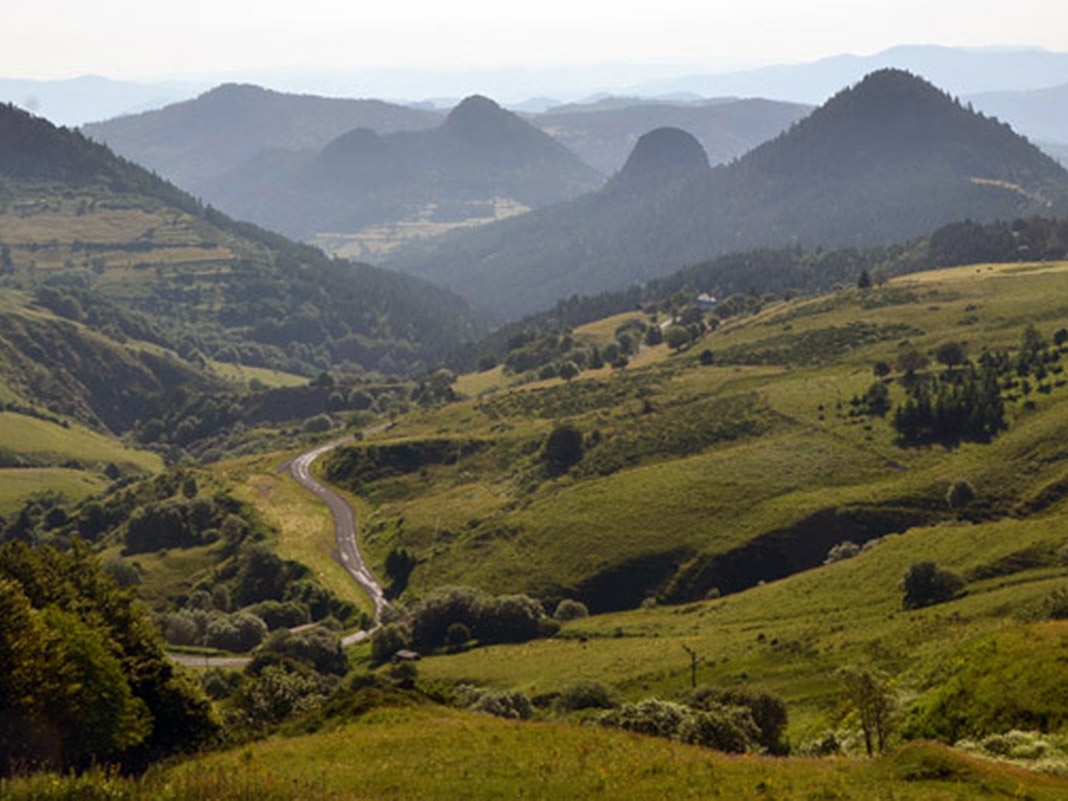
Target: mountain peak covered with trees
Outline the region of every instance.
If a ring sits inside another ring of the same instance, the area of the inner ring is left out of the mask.
[[[700,142],[691,133],[675,127],[660,127],[642,135],[622,168],[615,178],[615,184],[644,184],[650,181],[668,181],[701,175],[709,170],[708,156]]]
[[[614,180],[603,191],[527,215],[412,248],[389,263],[448,285],[478,304],[508,317],[546,308],[562,296],[623,288],[726,253],[749,248],[798,244],[809,247],[876,244],[909,238],[965,218],[983,222],[1068,213],[1068,172],[1006,125],[969,109],[921,78],[900,70],[880,70],[841,92],[790,129],[736,161],[707,172],[645,186],[640,192],[613,192]]]

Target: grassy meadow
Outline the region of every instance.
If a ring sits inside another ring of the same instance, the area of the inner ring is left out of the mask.
[[[1067,264],[963,267],[897,279],[881,288],[771,304],[755,316],[729,321],[679,354],[661,345],[648,365],[584,373],[568,385],[557,378],[406,416],[373,444],[456,436],[484,440],[490,445],[456,463],[432,464],[350,487],[372,505],[362,534],[379,568],[391,548],[406,547],[420,558],[410,586],[414,589],[469,582],[497,591],[524,589],[547,597],[577,595],[604,609],[636,604],[636,599],[598,599],[589,587],[612,575],[636,573],[645,593],[661,593],[678,570],[734,551],[764,536],[786,536],[801,553],[811,527],[840,511],[892,520],[894,530],[952,519],[943,499],[950,481],[964,476],[978,489],[978,517],[996,520],[1063,479],[1061,442],[1068,430],[1063,381],[1050,381],[1050,392],[1007,403],[1008,430],[989,443],[904,448],[896,443],[889,416],[852,414],[851,398],[868,390],[875,361],[893,362],[909,346],[926,353],[949,341],[959,341],[974,359],[986,349],[1015,349],[1027,324],[1034,323],[1046,338],[1068,321]],[[540,472],[539,451],[549,430],[563,421],[577,426],[587,438],[586,454],[567,474],[552,479]],[[817,565],[830,547],[829,532],[798,557]],[[577,330],[576,336],[609,337],[619,319]],[[892,403],[905,397],[899,372],[888,383]],[[701,365],[697,354],[707,349],[715,355],[712,366]],[[464,376],[457,385],[475,387],[479,378]],[[843,524],[843,540],[854,530]]]

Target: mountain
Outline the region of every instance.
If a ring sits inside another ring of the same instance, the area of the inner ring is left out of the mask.
[[[1023,92],[992,92],[976,94],[967,98],[977,108],[985,113],[996,116],[1012,125],[1014,129],[1034,140],[1068,144],[1068,82],[1049,88]]]
[[[563,106],[529,117],[530,121],[565,145],[589,164],[606,174],[612,174],[620,168],[640,135],[655,128],[667,126],[681,128],[693,134],[701,143],[713,163],[727,162],[778,134],[812,111],[810,106],[759,99],[727,98],[689,103],[650,102],[635,98],[614,98],[599,103]]]
[[[600,175],[552,138],[486,97],[471,96],[455,107],[438,127],[428,131],[379,134],[364,127],[349,131],[317,150],[271,151],[202,185],[202,195],[226,211],[295,237],[308,238],[319,232],[356,233],[370,226],[424,220],[432,224],[493,220],[501,206],[538,207],[575,196],[600,185]]]
[[[871,72],[889,68],[903,69],[918,74],[955,95],[967,95],[981,92],[1034,90],[1064,82],[1068,77],[1068,54],[1035,48],[1003,49],[967,49],[928,45],[896,46],[868,56],[842,54],[807,63],[774,66],[723,74],[696,74],[641,83],[631,88],[632,93],[647,95],[669,92],[694,92],[703,96],[753,96],[807,103],[821,103],[844,85],[852,84]]]
[[[1068,211],[1068,172],[1005,125],[970,111],[924,80],[900,70],[881,70],[845,90],[788,131],[735,162],[637,192],[615,179],[598,193],[414,249],[390,262],[395,266],[446,284],[475,302],[509,317],[549,306],[559,298],[638,283],[726,252],[771,245],[867,244],[909,238],[949,222],[969,218],[981,221]]]
[[[36,404],[94,426],[120,431],[132,426],[151,396],[181,387],[196,389],[220,383],[215,374],[229,364],[311,376],[325,369],[374,370],[396,374],[425,371],[456,345],[483,329],[481,319],[453,294],[418,279],[327,257],[321,251],[229,218],[77,132],[59,128],[12,106],[0,106],[0,356],[0,391],[25,405]]]
[[[247,84],[223,84],[193,99],[152,111],[85,125],[82,129],[86,135],[111,147],[115,152],[154,171],[194,194],[220,173],[238,166],[265,150],[319,148],[344,132],[361,126],[381,132],[424,129],[439,125],[440,117],[434,113],[375,100],[344,99],[282,93]]]

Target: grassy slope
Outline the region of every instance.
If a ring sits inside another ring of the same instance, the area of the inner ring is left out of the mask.
[[[722,553],[767,532],[794,526],[812,514],[845,506],[887,505],[939,510],[947,483],[961,474],[971,478],[988,504],[1003,511],[1059,476],[1061,452],[1056,444],[1068,431],[1063,387],[1049,396],[1033,395],[1036,411],[1010,410],[1011,430],[989,446],[967,445],[954,450],[898,448],[887,420],[852,418],[835,413],[834,404],[868,388],[874,360],[893,360],[904,338],[926,351],[947,340],[963,340],[974,356],[984,347],[1015,347],[1025,324],[1034,320],[1046,336],[1068,320],[1068,295],[1063,290],[1068,265],[974,266],[909,277],[863,295],[854,290],[826,298],[775,304],[756,317],[729,323],[687,352],[669,358],[663,350],[649,367],[603,376],[587,374],[575,382],[590,394],[571,403],[559,381],[545,382],[403,418],[386,439],[455,435],[492,438],[497,446],[454,465],[378,482],[369,489],[376,511],[366,535],[370,553],[379,565],[390,548],[403,543],[422,557],[411,587],[470,581],[497,590],[568,591],[597,574],[638,558],[668,554]],[[643,458],[637,466],[598,478],[563,478],[524,488],[521,464],[555,420],[569,419],[588,433],[595,429],[616,437],[658,419],[670,434],[673,413],[748,392],[769,424],[762,436],[720,443],[683,458]],[[888,332],[888,339],[792,366],[697,366],[696,352],[707,347],[718,353],[781,336],[792,342],[807,332],[844,327],[859,320]],[[601,406],[589,398],[601,391],[619,395]],[[654,404],[652,415],[640,414],[642,393]],[[903,393],[895,383],[891,394],[896,401]]]
[[[47,491],[57,492],[74,501],[103,490],[110,482],[101,476],[83,471],[64,468],[13,468],[0,470],[0,514],[6,514],[18,509],[28,497]]]
[[[156,472],[162,469],[162,461],[158,454],[126,447],[114,438],[107,437],[75,424],[65,428],[54,423],[11,412],[0,412],[0,447],[9,448],[20,454],[27,455],[43,461],[57,464],[73,460],[92,463],[103,463],[114,462],[120,465],[129,465],[146,472]]]
[[[314,784],[316,797],[423,799],[481,798],[526,798],[549,799],[597,797],[627,799],[697,798],[858,799],[970,799],[980,795],[1058,799],[1068,792],[1066,781],[964,758],[935,745],[913,745],[892,756],[872,762],[839,760],[733,758],[697,748],[630,734],[571,725],[519,723],[444,708],[378,710],[334,731],[291,738],[275,738],[174,768],[167,777],[179,786],[185,776],[221,773],[261,777],[269,772],[278,784]]]
[[[252,504],[279,533],[275,547],[281,557],[298,561],[310,568],[318,581],[343,600],[350,601],[365,611],[373,612],[371,601],[334,558],[336,548],[333,520],[328,508],[315,496],[297,484],[287,472],[279,472],[278,468],[287,459],[296,456],[295,452],[282,455],[274,454],[224,462],[213,467],[214,471],[234,486],[237,497]]]

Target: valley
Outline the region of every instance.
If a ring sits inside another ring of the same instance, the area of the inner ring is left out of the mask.
[[[890,65],[867,74],[817,107],[756,98],[608,95],[516,113],[477,93],[420,104],[301,95],[230,82],[188,101],[70,131],[8,104],[0,107],[0,797],[16,799],[575,798],[1063,798],[1068,789],[1068,270],[1068,172],[1021,135],[923,78]],[[1035,97],[985,95],[1039,124]]]

